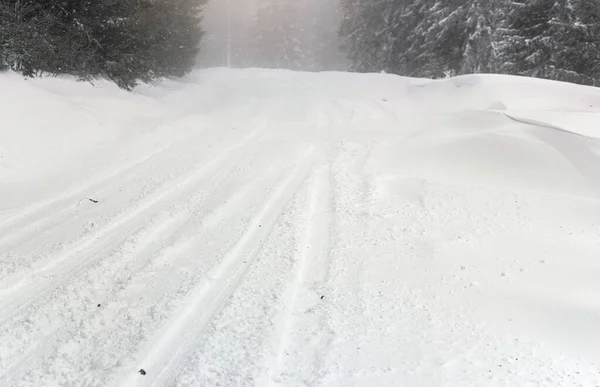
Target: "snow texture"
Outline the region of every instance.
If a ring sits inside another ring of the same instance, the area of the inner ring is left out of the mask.
[[[158,86],[142,86],[129,94],[104,81],[93,86],[59,78],[26,81],[8,72],[0,77],[0,386],[600,386],[600,281],[600,89],[510,76],[468,76],[432,81],[378,74],[304,73],[279,70],[242,70],[210,69]]]

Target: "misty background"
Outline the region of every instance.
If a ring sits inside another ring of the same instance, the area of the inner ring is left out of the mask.
[[[339,31],[342,18],[340,0],[209,0],[204,11],[204,38],[201,43],[198,63],[199,67],[212,67],[229,66],[239,68],[251,67],[280,68],[311,71],[334,70],[347,70],[349,65],[345,56],[342,52]],[[228,48],[231,56],[228,64]]]

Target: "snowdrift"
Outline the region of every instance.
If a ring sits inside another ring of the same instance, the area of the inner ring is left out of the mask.
[[[254,69],[210,69],[127,93],[106,82],[80,83],[64,78],[25,80],[12,73],[0,73],[0,370],[0,385],[318,385],[439,386],[596,385],[600,383],[600,311],[598,274],[600,262],[600,89],[563,83],[498,75],[473,75],[435,81],[380,74],[317,73]]]
[[[381,151],[387,164],[394,160],[395,173],[434,179],[458,178],[465,182],[502,185],[585,196],[597,194],[598,173],[594,163],[599,144],[600,96],[597,88],[534,79],[497,75],[470,75],[439,81],[410,79],[387,75],[351,75],[343,73],[306,74],[283,71],[248,70],[242,73],[219,69],[197,72],[183,81],[169,81],[157,87],[143,85],[134,93],[123,92],[109,83],[100,81],[93,85],[60,79],[25,80],[13,73],[3,74],[1,99],[3,122],[1,134],[2,182],[18,183],[26,181],[41,188],[25,190],[1,205],[5,209],[24,205],[27,200],[41,200],[52,184],[72,185],[85,180],[84,176],[112,169],[134,158],[139,146],[142,155],[168,138],[186,135],[185,130],[203,120],[195,117],[229,109],[249,108],[264,99],[278,104],[276,115],[301,123],[307,119],[303,105],[325,99],[333,116],[348,113],[355,116],[353,124],[364,131],[374,121],[392,118],[397,121],[398,144],[386,144]],[[352,104],[358,98],[364,100],[359,112]],[[297,100],[289,102],[290,91]],[[569,137],[565,132],[582,135]],[[387,129],[391,123],[386,122],[381,125]]]

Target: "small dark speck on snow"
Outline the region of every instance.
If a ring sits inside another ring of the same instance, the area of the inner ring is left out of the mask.
[[[138,372],[142,375],[146,375],[146,371],[144,369],[140,369]]]

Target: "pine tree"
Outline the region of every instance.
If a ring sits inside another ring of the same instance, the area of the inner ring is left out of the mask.
[[[502,70],[507,73],[588,84],[598,84],[600,80],[598,65],[600,45],[600,37],[598,23],[600,12],[600,3],[596,0],[537,0],[516,2],[510,13],[501,55],[505,62]]]
[[[345,49],[355,71],[386,71],[404,75],[435,78],[450,75],[499,72],[596,85],[600,84],[600,0],[343,0],[344,18],[340,32],[345,41]]]
[[[344,48],[351,62],[351,71],[365,72],[372,71],[387,71],[388,64],[386,60],[387,53],[389,49],[390,6],[393,4],[393,0],[347,0],[343,3],[344,17],[340,31],[341,36],[345,39]]]
[[[406,52],[410,45],[407,38],[416,25],[411,13],[410,4],[408,0],[388,0],[382,4],[383,22],[386,27],[378,31],[378,38],[382,44],[382,49],[379,59],[381,68],[385,71],[391,73],[405,73],[407,63],[406,56]]]
[[[497,66],[495,45],[496,31],[499,21],[498,17],[502,9],[499,5],[500,2],[495,0],[473,0],[467,5],[466,16],[466,29],[468,34],[464,51],[464,59],[459,73],[491,73],[496,72]]]
[[[391,54],[395,65],[390,67],[392,72],[404,75],[415,76],[419,76],[424,67],[429,66],[431,68],[435,66],[433,57],[432,44],[426,45],[432,39],[428,34],[428,15],[431,5],[420,0],[416,1],[413,0],[411,3],[403,2],[397,8],[394,18],[394,42],[393,49]],[[425,49],[427,46],[429,50]]]
[[[571,52],[575,54],[570,59],[571,66],[576,73],[580,74],[584,74],[586,79],[581,82],[589,85],[600,86],[600,1],[596,0],[589,0],[587,1],[578,1],[574,7],[578,16],[576,27],[577,34],[574,38],[576,44]]]
[[[385,71],[412,76],[441,77],[448,73],[457,73],[461,67],[467,35],[462,22],[465,11],[464,0],[440,0],[436,2],[429,0],[380,0],[376,1],[360,0],[346,1],[344,8],[346,15],[340,34],[345,36],[347,41],[346,49],[355,71]]]
[[[202,2],[197,0],[66,0],[51,2],[41,2],[33,0],[4,0],[0,7],[0,67],[9,68],[30,76],[42,73],[53,74],[70,74],[86,81],[100,76],[109,78],[123,88],[130,89],[139,81],[149,81],[161,76],[180,75],[192,68],[201,36],[200,22]]]
[[[462,65],[468,33],[464,24],[467,3],[463,0],[440,0],[427,10],[427,1],[420,8],[422,13],[426,15],[419,24],[416,31],[423,36],[419,36],[416,41],[422,41],[422,46],[412,47],[420,52],[416,55],[416,60],[419,65],[418,69],[414,75],[428,77],[438,77],[458,74]]]

